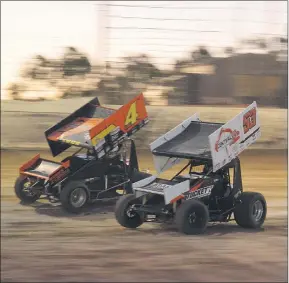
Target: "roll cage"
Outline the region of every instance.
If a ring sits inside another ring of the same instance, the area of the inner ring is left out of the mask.
[[[233,193],[239,191],[243,191],[241,170],[240,159],[237,157],[217,171],[213,173],[213,167],[212,162],[208,161],[192,159],[190,159],[186,165],[169,180],[172,181],[178,177],[188,168],[189,168],[189,170],[188,174],[190,175],[192,174],[201,176],[200,177],[200,181],[204,178],[208,176],[219,175],[221,175],[223,179],[224,179],[230,184],[233,189]],[[193,169],[196,167],[200,167],[198,166],[203,166],[203,168],[202,172],[200,172]]]

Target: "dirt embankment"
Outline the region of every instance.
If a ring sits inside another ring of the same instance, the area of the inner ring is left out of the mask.
[[[1,148],[7,148],[15,147],[22,148],[47,148],[47,144],[43,132],[91,99],[89,98],[80,98],[78,99],[68,99],[56,101],[29,102],[19,101],[1,101],[2,106],[1,119]],[[223,122],[227,122],[240,112],[243,108],[226,107],[192,106],[188,107],[182,106],[147,106],[150,122],[134,136],[138,148],[147,149],[151,142],[195,113],[199,113],[201,120],[206,121]],[[287,110],[283,109],[265,108],[260,108],[259,112],[261,124],[261,136],[259,140],[249,148],[251,149],[287,149]],[[109,106],[116,109],[120,106]]]

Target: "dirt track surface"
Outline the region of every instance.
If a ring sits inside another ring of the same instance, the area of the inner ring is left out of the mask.
[[[20,155],[9,152],[2,155],[1,188],[2,192],[1,207],[1,281],[24,281],[28,282],[43,281],[49,282],[56,281],[76,282],[119,281],[128,282],[132,281],[197,282],[287,282],[287,202],[286,157],[278,155],[264,158],[260,156],[244,156],[242,160],[245,190],[249,187],[264,194],[268,203],[268,217],[262,230],[253,231],[240,228],[235,223],[210,225],[204,235],[196,236],[186,236],[179,234],[174,226],[155,224],[146,224],[135,230],[129,230],[119,226],[113,218],[113,203],[102,205],[94,204],[84,215],[72,216],[64,213],[60,207],[45,203],[37,203],[32,207],[20,205],[14,197],[12,188],[18,165],[22,160],[31,157],[34,153]],[[140,164],[144,167],[152,166],[147,164]]]

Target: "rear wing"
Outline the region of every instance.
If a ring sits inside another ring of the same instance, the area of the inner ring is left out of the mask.
[[[254,143],[261,135],[260,127],[260,123],[257,106],[255,101],[245,109],[231,120],[209,135],[209,141],[213,165],[213,171],[215,172],[223,167],[236,157],[250,145]]]
[[[110,150],[118,144],[125,136],[129,136],[136,132],[148,122],[148,116],[146,111],[144,98],[142,94],[140,94],[129,102],[117,110],[101,106],[97,98],[93,99],[64,119],[52,127],[45,131],[45,135],[53,156],[57,156],[58,155],[73,145],[89,149],[94,149],[98,151],[104,150],[104,153]]]
[[[171,140],[180,134],[189,126],[192,121],[199,121],[199,117],[198,113],[195,113],[194,115],[185,120],[181,123],[160,137],[150,144],[150,149],[152,153],[154,153],[154,150],[164,144],[168,141]],[[154,154],[153,154],[153,158],[155,166],[156,171],[159,173],[163,172],[174,166],[182,161],[182,158],[176,157],[159,156]]]
[[[150,144],[150,148],[153,155],[156,170],[159,174],[177,164],[184,159],[191,160],[197,160],[212,163],[214,172],[222,168],[237,156],[251,144],[255,142],[260,136],[260,123],[258,115],[258,111],[256,102],[253,103],[231,120],[225,124],[200,121],[198,114],[195,114],[191,117],[185,120],[177,126]]]

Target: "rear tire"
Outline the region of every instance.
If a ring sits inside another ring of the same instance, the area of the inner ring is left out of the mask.
[[[82,212],[84,208],[87,204],[89,197],[88,193],[88,189],[84,182],[80,181],[74,181],[67,183],[62,190],[60,194],[60,200],[63,208],[68,212],[77,214]]]
[[[259,193],[251,192],[244,192],[240,195],[239,199],[242,203],[237,204],[235,208],[234,215],[235,220],[238,225],[244,228],[252,228],[256,229],[262,226],[266,218],[267,210],[267,206],[266,201],[263,195]]]
[[[20,176],[16,179],[14,189],[16,195],[23,203],[24,204],[31,204],[33,203],[40,198],[41,194],[42,193],[36,194],[32,194],[27,190],[26,192],[26,187],[25,187],[27,183],[31,183],[30,182],[27,177]]]
[[[139,203],[136,199],[134,194],[126,194],[128,195],[121,196],[118,200],[115,207],[115,217],[117,221],[120,225],[124,227],[133,229],[138,227],[143,224],[143,218],[139,214],[135,212],[131,212],[131,214],[130,215],[129,209],[132,204]]]
[[[204,232],[207,226],[209,219],[209,212],[207,207],[201,202],[197,200],[188,200],[183,202],[177,210],[176,215],[176,224],[180,232],[190,235],[200,234]]]

